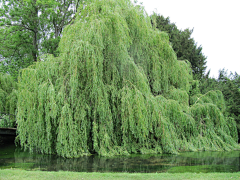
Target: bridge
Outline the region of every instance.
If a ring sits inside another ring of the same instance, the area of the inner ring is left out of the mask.
[[[0,123],[2,127],[0,127],[0,135],[9,135],[16,136],[16,132],[17,128],[16,127],[15,129],[16,125],[17,124],[13,124],[15,125],[15,127],[9,127],[11,125],[9,124],[12,120],[13,121],[16,123],[16,117],[15,115],[4,113],[0,112]]]
[[[17,128],[0,128],[0,135],[11,135],[16,136],[16,132]]]

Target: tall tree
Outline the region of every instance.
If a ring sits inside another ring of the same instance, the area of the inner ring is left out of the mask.
[[[46,53],[53,53],[56,57],[57,53],[56,52],[61,34],[64,27],[66,25],[71,21],[74,16],[81,1],[82,0],[68,0],[70,1],[60,0],[56,1],[52,0],[0,0],[1,5],[0,12],[0,46],[1,62],[0,71],[10,73],[16,78],[19,69],[24,68],[37,61],[40,55]]]
[[[43,43],[41,45],[41,53],[49,53],[55,55],[53,56],[57,56],[57,49],[60,39],[62,33],[65,26],[72,22],[72,21],[75,17],[75,15],[77,12],[78,8],[83,2],[83,0],[56,0],[58,1],[54,1],[54,4],[49,6],[49,8],[44,8],[43,10],[44,18],[47,19],[48,25],[47,31],[44,31],[44,30],[46,26],[45,23],[41,24],[41,28],[44,33],[43,39]]]
[[[19,77],[18,110],[17,118],[18,126],[18,136],[21,146],[30,150],[36,149],[43,153],[54,153],[66,157],[77,157],[94,152],[104,156],[134,153],[176,153],[180,150],[231,150],[239,148],[236,141],[237,137],[236,125],[232,119],[225,118],[223,114],[225,107],[223,96],[220,91],[212,91],[204,95],[197,95],[191,99],[193,105],[189,107],[189,92],[192,82],[192,75],[189,61],[178,61],[175,53],[169,43],[169,38],[167,34],[152,27],[150,20],[141,6],[134,6],[130,0],[91,0],[76,18],[73,24],[66,27],[59,45],[59,57],[48,56],[45,61],[38,62],[22,71]]]
[[[191,63],[192,71],[193,69],[193,74],[195,79],[201,79],[204,75],[206,68],[206,55],[205,57],[202,51],[202,47],[197,45],[197,44],[193,38],[191,38],[192,32],[193,34],[193,29],[191,30],[192,29],[179,30],[175,24],[176,23],[171,23],[169,17],[165,18],[161,15],[158,15],[154,18],[156,18],[156,26],[159,30],[167,32],[169,36],[169,39],[176,54],[179,60],[187,60]]]

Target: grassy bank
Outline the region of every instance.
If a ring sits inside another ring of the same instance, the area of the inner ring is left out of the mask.
[[[16,170],[0,170],[0,179],[3,180],[18,180],[25,179],[23,180],[32,179],[30,180],[35,179],[67,180],[74,179],[79,180],[77,179],[84,180],[113,180],[117,179],[118,180],[122,179],[133,180],[153,180],[158,179],[169,180],[173,179],[174,180],[179,179],[177,180],[196,179],[200,179],[204,180],[209,179],[223,180],[230,179],[240,179],[240,172],[236,173],[157,173],[159,174],[153,173],[100,173],[70,172],[63,171],[57,172],[34,171]]]

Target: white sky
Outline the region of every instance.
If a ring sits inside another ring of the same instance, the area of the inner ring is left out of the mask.
[[[199,46],[202,45],[203,49],[202,51],[205,56],[207,56],[207,72],[210,68],[211,70],[210,76],[217,78],[219,69],[225,68],[229,71],[240,73],[240,59],[239,55],[240,49],[240,9],[239,11],[240,4],[240,0],[203,0],[199,1],[193,0],[138,0],[139,4],[141,1],[149,15],[154,11],[164,16],[165,18],[169,16],[170,17],[170,21],[175,23],[179,29],[183,30],[187,28],[194,29],[192,36]]]

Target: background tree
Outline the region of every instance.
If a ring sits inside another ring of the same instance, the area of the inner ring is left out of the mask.
[[[176,23],[171,23],[169,17],[165,18],[161,15],[158,15],[154,18],[156,18],[156,26],[159,30],[167,32],[169,36],[169,39],[175,52],[176,52],[177,58],[180,60],[188,60],[191,64],[192,69],[193,71],[194,79],[201,79],[204,75],[206,68],[206,57],[202,52],[202,48],[201,46],[197,46],[197,44],[193,38],[191,38],[192,32],[193,34],[193,28],[192,30],[188,29],[183,30],[179,30],[175,24]]]
[[[9,114],[14,115],[16,114],[17,98],[17,84],[14,80],[11,75],[0,73],[0,116],[3,117],[3,115]],[[10,116],[7,118],[7,123],[2,119],[0,119],[0,127],[2,126],[13,127],[15,124],[15,116]]]
[[[225,115],[234,118],[237,124],[238,131],[238,135],[240,135],[240,77],[236,72],[234,73],[230,72],[228,75],[228,72],[224,69],[223,69],[219,71],[219,75],[217,79],[213,78],[211,78],[207,75],[201,80],[200,85],[200,90],[202,94],[204,94],[211,90],[219,90],[223,93],[226,104],[226,110]]]
[[[0,44],[1,62],[0,71],[6,73],[12,74],[16,79],[18,72],[18,70],[24,68],[37,61],[40,55],[47,53],[51,53],[57,56],[57,49],[61,34],[65,25],[67,25],[73,18],[81,1],[82,0],[68,0],[70,1],[60,0],[56,1],[52,0],[30,0],[32,1],[24,0],[1,0],[0,17]]]

